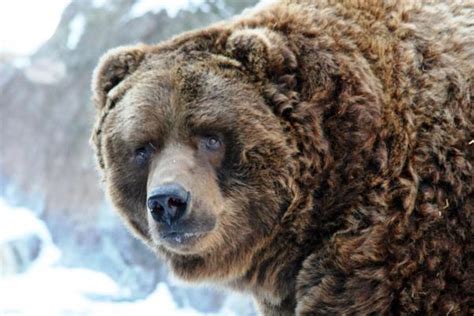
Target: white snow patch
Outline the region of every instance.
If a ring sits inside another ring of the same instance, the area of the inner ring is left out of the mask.
[[[16,57],[18,58],[14,58],[12,62],[13,66],[20,69],[23,69],[30,66],[31,65],[31,61],[29,57]]]
[[[74,17],[69,24],[69,35],[67,41],[67,47],[72,50],[76,48],[83,34],[85,28],[86,22],[85,18],[83,14],[79,14]]]
[[[0,198],[0,242],[5,242],[19,238],[33,233],[38,235],[42,238],[48,239],[49,233],[46,227],[29,209],[20,207],[10,207],[4,200]]]
[[[22,0],[0,1],[0,52],[10,52],[22,55],[29,55],[33,53],[47,40],[52,36],[58,25],[64,9],[72,0],[58,0],[42,1]]]
[[[42,249],[36,261],[32,264],[31,269],[33,270],[46,265],[52,265],[59,259],[60,255],[59,250],[54,245],[46,225],[34,215],[32,211],[26,208],[18,207],[12,207],[0,198],[0,245],[9,241],[21,238],[32,234],[37,236],[43,241]],[[0,298],[2,296],[1,292],[2,286],[0,286]],[[7,270],[10,267],[1,267]],[[2,284],[2,279],[0,279],[0,285]]]
[[[11,313],[17,315],[87,315],[91,316],[108,315],[140,315],[145,316],[149,315],[188,316],[198,316],[202,314],[190,309],[179,309],[173,299],[166,284],[160,283],[152,294],[145,299],[132,302],[117,302],[94,300],[91,295],[116,295],[120,290],[116,283],[107,276],[99,272],[85,269],[76,269],[56,267],[44,267],[21,275],[0,279],[0,297],[5,298],[0,301],[0,314],[3,315]]]
[[[129,18],[131,19],[139,17],[149,12],[157,13],[162,10],[166,10],[168,15],[171,17],[175,17],[180,10],[188,8],[191,9],[196,8],[203,4],[204,0],[167,0],[163,1],[149,0],[138,0],[133,6],[129,14]]]
[[[27,208],[11,207],[0,197],[0,242],[31,234],[36,234],[42,239],[43,245],[40,257],[25,273],[0,277],[0,315],[18,315],[22,316],[41,315],[55,316],[74,315],[100,316],[105,315],[114,315],[118,316],[127,315],[154,316],[158,315],[177,316],[194,316],[205,315],[190,308],[179,308],[175,302],[166,284],[160,283],[152,294],[145,299],[132,302],[117,302],[94,299],[102,296],[115,297],[120,296],[121,289],[113,280],[103,273],[86,269],[60,267],[56,265],[60,256],[60,252],[53,243],[46,225]],[[234,316],[236,314],[226,309],[214,316]]]
[[[36,83],[49,85],[53,85],[59,82],[65,77],[66,73],[66,67],[64,63],[60,61],[47,58],[42,58],[35,61],[28,67],[23,70],[28,80]]]
[[[95,8],[101,8],[108,4],[109,0],[93,0],[92,2],[92,6]]]
[[[260,0],[255,6],[244,9],[240,15],[237,16],[250,14],[252,13],[261,10],[266,7],[279,1],[277,0]]]
[[[270,4],[276,3],[279,1],[277,0],[262,0],[258,2],[255,6],[257,8],[264,7]]]
[[[211,7],[208,3],[204,2],[200,5],[200,10],[201,8],[202,12],[206,13],[210,13],[211,9]]]

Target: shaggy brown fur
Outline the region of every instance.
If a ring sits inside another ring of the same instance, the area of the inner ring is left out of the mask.
[[[180,36],[155,46],[120,47],[105,55],[95,73],[93,86],[97,117],[93,139],[111,200],[134,232],[168,261],[174,273],[186,280],[211,282],[252,293],[264,315],[421,314],[466,315],[474,313],[473,211],[474,207],[473,180],[474,135],[473,116],[474,6],[472,2],[411,4],[394,1],[320,1],[285,1],[227,22]],[[179,183],[192,193],[192,205],[179,229],[200,233],[195,239],[171,242],[161,235],[163,226],[152,219],[145,203],[152,188],[170,181]],[[213,134],[223,145],[214,150],[202,145]]]

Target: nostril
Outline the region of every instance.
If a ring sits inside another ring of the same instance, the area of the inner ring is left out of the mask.
[[[186,204],[187,203],[179,198],[170,197],[168,201],[168,205],[169,207],[180,208],[185,206]]]
[[[158,199],[152,197],[148,199],[147,204],[149,210],[152,217],[155,221],[159,222],[163,220],[164,213],[164,209],[163,207],[158,200]]]
[[[158,200],[154,198],[149,198],[148,201],[147,205],[150,211],[158,211],[162,210],[163,207],[160,204]]]

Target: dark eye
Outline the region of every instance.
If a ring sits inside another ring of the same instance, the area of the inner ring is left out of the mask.
[[[221,139],[217,136],[213,135],[209,136],[205,136],[203,140],[204,140],[206,149],[211,151],[215,151],[219,150],[222,144],[222,143]]]
[[[143,166],[147,164],[154,149],[154,147],[150,144],[147,145],[136,149],[134,153],[134,160],[139,166]]]

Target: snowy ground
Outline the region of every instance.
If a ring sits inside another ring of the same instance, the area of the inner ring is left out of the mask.
[[[39,236],[45,245],[39,257],[25,273],[8,276],[0,277],[0,315],[46,315],[50,316],[109,315],[138,315],[142,316],[153,315],[180,316],[203,315],[191,309],[181,309],[175,304],[166,284],[159,284],[155,292],[143,300],[132,302],[113,302],[96,300],[92,297],[115,297],[121,290],[114,281],[104,274],[99,272],[85,269],[74,269],[61,267],[56,264],[60,256],[60,252],[52,242],[46,226],[27,209],[23,208],[12,207],[0,198],[0,248],[2,243],[33,233]],[[220,315],[232,316],[232,312],[224,311]]]

